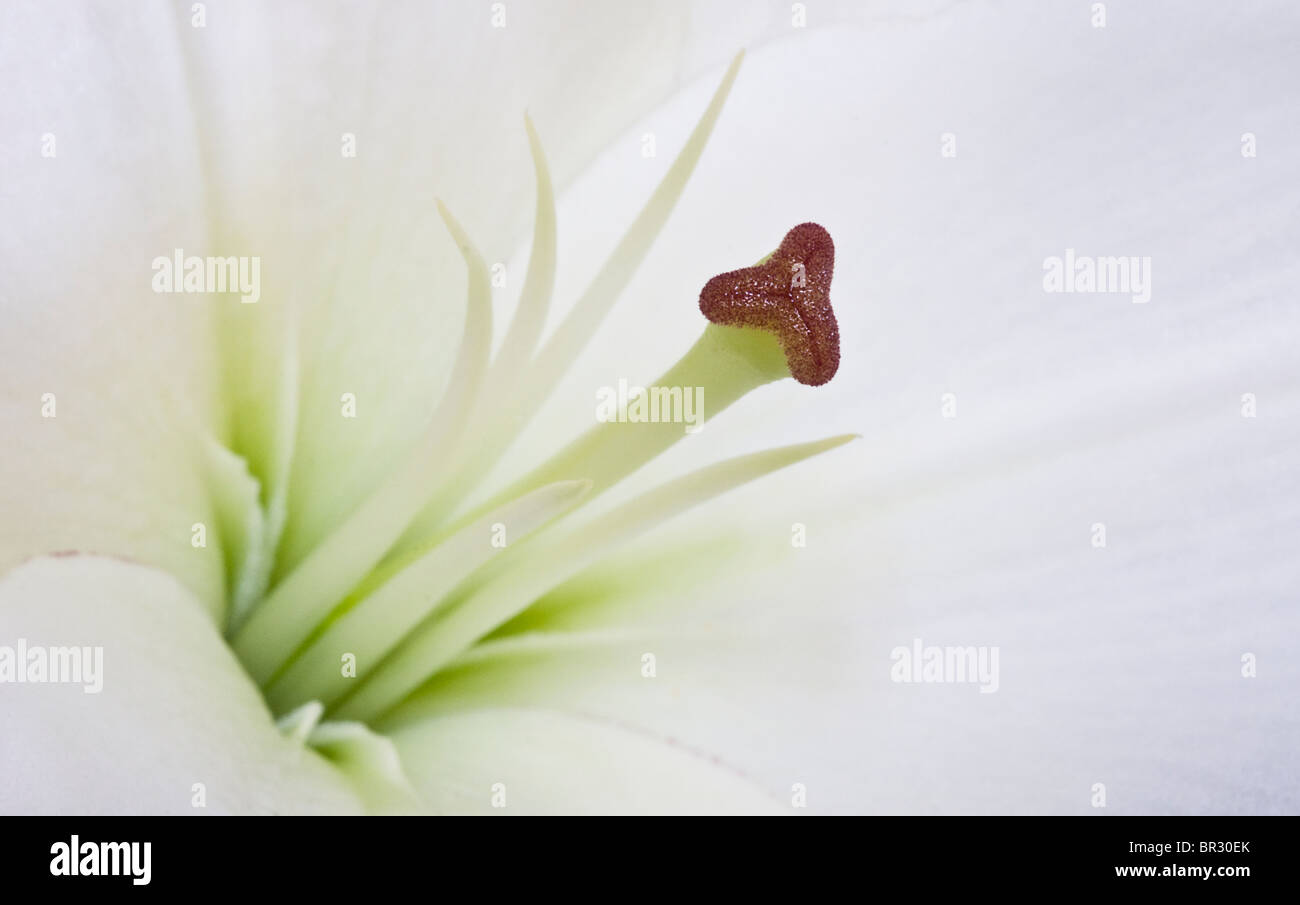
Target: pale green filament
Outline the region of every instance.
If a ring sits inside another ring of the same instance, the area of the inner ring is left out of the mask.
[[[370,720],[399,702],[425,680],[481,638],[523,610],[543,592],[565,580],[613,549],[674,515],[757,478],[848,442],[852,434],[814,442],[772,449],[714,464],[658,487],[562,537],[531,545],[498,577],[427,620],[348,697],[330,713],[337,718]]]
[[[498,387],[499,392],[490,397],[488,415],[479,424],[485,442],[476,444],[472,456],[457,472],[403,538],[398,553],[427,539],[432,531],[452,514],[457,504],[476,486],[545,401],[569,365],[585,347],[645,257],[674,208],[706,146],[743,61],[743,50],[733,59],[692,134],[632,225],[628,229],[611,255],[550,340],[531,363],[500,360],[511,379]],[[539,183],[539,223],[542,219],[540,204],[550,191]]]
[[[514,433],[515,425],[499,418],[501,408],[512,395],[521,365],[532,356],[542,331],[553,291],[556,268],[557,228],[554,191],[544,151],[531,119],[525,115],[525,124],[535,171],[537,197],[532,246],[524,284],[514,316],[487,376],[481,404],[475,412],[469,430],[481,439],[469,456],[463,458],[451,469],[452,475],[426,504],[395,546],[395,552],[407,551],[418,542],[428,540],[445,521],[449,512],[469,489],[478,483],[496,458],[494,451],[504,449]]]
[[[365,668],[379,661],[413,628],[429,615],[447,593],[504,547],[492,545],[493,531],[508,532],[501,542],[514,543],[576,505],[590,488],[589,481],[559,482],[525,495],[492,512],[439,545],[386,582],[367,581],[339,606],[342,611],[268,687],[265,695],[273,708],[282,708],[303,700],[316,699],[328,705],[351,689],[352,679],[341,674],[340,661],[345,652]]]
[[[386,482],[264,599],[230,641],[254,680],[264,684],[333,608],[382,558],[436,488],[442,466],[456,455],[453,441],[464,442],[467,422],[486,370],[491,333],[490,285],[485,263],[441,202],[438,209],[461,248],[469,270],[469,300],[464,334],[449,388],[419,443],[406,461]]]

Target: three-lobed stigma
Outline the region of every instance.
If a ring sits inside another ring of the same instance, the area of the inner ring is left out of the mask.
[[[792,376],[801,383],[821,386],[835,375],[840,359],[838,327],[829,298],[834,262],[834,244],[827,230],[815,223],[802,223],[789,231],[774,254],[757,266],[723,273],[709,280],[700,294],[700,310],[711,322],[729,326],[753,327],[778,335]]]

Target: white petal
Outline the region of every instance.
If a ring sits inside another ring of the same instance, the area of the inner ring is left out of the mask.
[[[425,720],[392,736],[407,772],[435,812],[459,814],[772,814],[781,812],[780,804],[764,795],[744,777],[706,753],[686,747],[674,739],[649,735],[610,721],[579,713],[534,709],[496,709]]]
[[[807,526],[806,562],[790,580],[750,591],[744,602],[778,636],[804,618],[843,638],[841,656],[802,660],[823,682],[804,712],[822,750],[789,753],[839,810],[1089,811],[1092,783],[1109,783],[1111,811],[1289,811],[1300,801],[1300,787],[1285,752],[1297,744],[1294,691],[1299,677],[1294,565],[1300,377],[1294,364],[1296,204],[1300,132],[1285,91],[1296,14],[1280,5],[1271,24],[1207,6],[1191,17],[1145,6],[1101,32],[1070,8],[1029,4],[1004,8],[967,7],[877,33],[831,31],[750,53],[729,110],[678,213],[698,230],[669,230],[603,336],[620,357],[579,363],[549,413],[580,423],[593,387],[654,376],[680,347],[698,287],[713,273],[751,262],[797,221],[819,220],[837,240],[834,298],[843,340],[843,370],[824,390],[782,385],[733,407],[697,439],[646,467],[644,481],[758,435],[790,440],[815,430],[860,430],[865,441],[829,460],[817,482],[774,480],[732,502],[714,527],[744,522],[770,543],[789,543],[792,522]],[[1042,291],[1043,259],[1074,247],[1081,254],[1151,256],[1153,299],[1134,305],[1127,295],[1054,295]],[[891,650],[921,637],[926,643],[1001,647],[1001,689],[891,683]],[[566,212],[588,206],[636,170],[603,163],[560,204],[562,261]],[[1268,136],[1275,152],[1242,158],[1241,132]],[[684,612],[709,600],[686,592],[665,604]],[[1242,678],[1240,658],[1253,652],[1262,666],[1258,679]],[[1258,396],[1258,418],[1242,418],[1242,393]],[[940,156],[941,135],[956,133],[958,157]],[[1108,547],[1092,547],[1093,523],[1108,525]],[[957,418],[943,417],[943,393],[956,395]]]
[[[9,813],[90,814],[159,813],[167,814],[344,813],[360,811],[364,803],[343,775],[315,753],[279,733],[258,693],[190,593],[156,570],[98,557],[70,556],[32,560],[0,580],[0,657],[23,641],[28,648],[83,647],[102,648],[101,691],[87,694],[82,684],[0,683],[0,709],[6,729],[0,736],[0,812]],[[207,807],[193,806],[200,793]]]
[[[0,58],[10,91],[0,114],[0,204],[6,213],[0,248],[6,276],[0,285],[0,432],[5,437],[6,463],[0,477],[0,572],[31,555],[60,549],[130,556],[176,574],[216,614],[224,597],[224,568],[219,543],[197,553],[190,545],[191,525],[202,522],[215,534],[215,514],[204,486],[202,435],[215,421],[214,343],[208,310],[199,299],[153,293],[151,263],[178,246],[201,247],[205,234],[192,141],[180,127],[189,114],[169,13],[138,19],[81,15],[72,7],[6,5],[0,16]],[[152,49],[124,54],[125,46]]]
[[[670,524],[659,536],[555,589],[512,623],[450,665],[377,725],[395,737],[424,721],[496,707],[561,709],[581,713],[717,754],[774,800],[789,802],[796,784],[803,785],[807,813],[821,813],[845,808],[842,770],[863,753],[856,747],[857,707],[845,697],[858,687],[853,675],[862,656],[860,639],[847,633],[835,600],[819,597],[818,578],[790,548],[787,535],[765,538],[751,533],[738,545],[734,523],[713,519],[720,532],[711,536],[687,517]],[[758,522],[760,508],[752,505],[743,510]]]

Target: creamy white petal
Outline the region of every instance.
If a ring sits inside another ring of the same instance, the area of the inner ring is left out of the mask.
[[[1091,811],[1092,784],[1108,783],[1112,813],[1294,811],[1300,788],[1283,752],[1295,745],[1296,628],[1293,506],[1300,382],[1292,348],[1298,325],[1293,296],[1300,130],[1284,89],[1299,21],[1285,4],[1250,22],[1211,6],[1143,5],[1096,31],[1080,10],[1029,4],[1003,7],[956,6],[940,18],[876,32],[831,31],[750,53],[727,114],[678,213],[698,231],[668,231],[601,339],[620,356],[581,360],[539,422],[570,425],[588,420],[594,387],[651,378],[680,347],[698,289],[711,274],[754,260],[793,223],[816,218],[837,241],[836,301],[845,358],[834,383],[815,391],[784,384],[733,410],[637,476],[646,482],[750,437],[834,429],[862,431],[865,441],[825,465],[817,481],[776,481],[748,491],[707,522],[717,531],[742,521],[770,542],[789,546],[794,522],[806,526],[805,566],[744,599],[776,637],[810,617],[844,640],[839,656],[801,660],[824,678],[800,714],[821,744],[789,755],[826,810]],[[975,686],[891,683],[892,650],[918,637],[927,644],[1001,647],[1001,688],[983,696]],[[1152,300],[1135,305],[1128,295],[1044,293],[1043,260],[1070,248],[1081,254],[1151,257]],[[566,217],[637,173],[617,157],[635,128],[560,202],[562,260]],[[1253,159],[1240,154],[1246,130],[1273,146]],[[663,604],[687,612],[709,598],[685,593]],[[686,127],[690,99],[657,115]],[[1246,653],[1270,669],[1243,679]],[[940,155],[946,132],[956,135],[957,157]],[[1096,523],[1108,526],[1107,548],[1092,546]],[[1258,398],[1257,417],[1243,417],[1244,393]],[[956,417],[944,417],[945,392],[955,395]]]
[[[857,633],[847,633],[835,601],[821,598],[820,577],[802,551],[791,550],[788,529],[765,538],[756,532],[739,536],[733,522],[713,519],[714,534],[688,517],[666,527],[658,536],[560,586],[511,623],[452,663],[376,726],[395,736],[428,720],[498,707],[558,708],[587,714],[719,755],[772,798],[790,805],[799,785],[808,814],[843,809],[842,777],[826,770],[827,759],[843,768],[862,751],[845,746],[856,738],[856,707],[846,699],[861,650]],[[757,506],[741,507],[757,523]]]
[[[450,814],[774,814],[782,812],[781,804],[765,795],[746,778],[709,753],[690,748],[674,738],[655,736],[587,714],[541,709],[497,709],[428,719],[391,735],[409,776],[435,812]]]
[[[0,708],[5,728],[0,737],[0,812],[29,814],[243,814],[350,813],[363,810],[374,787],[355,787],[313,750],[280,734],[259,694],[211,624],[197,600],[174,579],[154,569],[100,557],[66,556],[32,560],[0,579],[0,662],[25,645],[30,665],[52,648],[92,648],[80,685],[0,681]]]
[[[191,548],[191,526],[200,522],[215,534],[215,513],[205,488],[202,432],[212,427],[216,412],[215,348],[209,311],[200,297],[154,293],[152,262],[179,247],[202,248],[206,234],[197,188],[198,160],[188,135],[177,126],[189,117],[169,12],[158,4],[152,17],[90,16],[66,6],[7,4],[0,14],[0,57],[8,90],[0,112],[0,206],[6,214],[0,244],[6,274],[0,289],[0,429],[7,449],[0,484],[0,572],[36,553],[71,549],[132,556],[176,574],[216,615],[225,596],[223,554],[215,542],[202,554]],[[152,48],[145,53],[122,53],[127,46]]]
[[[1297,374],[1292,360],[1297,123],[1287,86],[1297,21],[1285,4],[1248,19],[1211,7],[1145,4],[1093,30],[1083,6],[947,6],[934,18],[905,17],[876,30],[806,34],[751,54],[701,170],[618,311],[536,421],[545,430],[589,427],[594,387],[654,376],[695,337],[694,295],[709,275],[754,261],[793,223],[818,218],[837,239],[836,288],[845,366],[828,388],[775,387],[653,463],[621,492],[729,453],[846,429],[867,439],[812,481],[777,477],[732,499],[711,525],[725,531],[742,520],[761,541],[802,559],[798,570],[730,595],[662,594],[663,620],[641,609],[584,607],[561,627],[582,634],[610,627],[633,632],[721,611],[764,631],[785,657],[722,667],[704,645],[667,647],[689,677],[699,704],[694,713],[583,690],[577,664],[558,673],[551,708],[577,701],[712,729],[722,751],[769,739],[745,753],[771,789],[795,772],[820,810],[1085,811],[1094,782],[1108,782],[1113,812],[1294,810],[1300,795],[1286,757],[1295,746],[1294,518]],[[462,293],[454,286],[361,338],[341,314],[309,322],[303,434],[322,441],[300,472],[298,498],[321,501],[307,522],[344,512],[384,470],[437,394],[438,374],[393,391],[391,374],[417,374]],[[370,265],[437,242],[410,221],[348,216],[352,204],[419,190],[419,181],[357,177],[334,209],[317,205],[307,174],[278,195],[267,179],[232,177],[275,145],[259,125],[239,152],[238,108],[254,123],[278,118],[254,107],[277,70],[212,64],[209,80],[247,79],[215,121],[228,181],[245,187],[222,202],[236,214],[260,197],[297,200],[284,214],[229,239],[255,249],[283,229],[310,236],[280,260],[340,260],[341,278],[294,281],[307,301],[338,285],[333,313],[357,298],[409,297],[458,267],[448,242],[426,272]],[[583,288],[564,261],[599,262],[606,225],[590,216],[615,200],[633,212],[657,165],[638,153],[647,130],[668,148],[707,87],[699,86],[632,127],[561,202],[558,300]],[[891,649],[919,637],[930,643],[1001,647],[1000,691],[890,683]],[[1064,252],[1152,256],[1155,289],[1145,306],[1119,296],[1044,294],[1042,262]],[[448,734],[406,725],[425,771],[469,759],[447,739],[589,738],[528,719],[519,727],[494,726],[483,714],[439,713]],[[504,181],[530,177],[522,141],[498,188],[469,180],[462,191],[495,199],[481,221],[465,218],[492,261],[527,192]],[[307,112],[272,174],[326,146],[333,164],[339,126]],[[456,789],[425,773],[415,782],[455,806],[483,806],[485,774]],[[337,399],[348,389],[382,422],[346,435]],[[186,583],[214,598],[216,565],[197,570],[168,545],[149,554],[193,570]],[[320,30],[284,29],[320,63],[340,47]],[[802,731],[785,734],[780,708],[753,708],[783,682]],[[617,652],[600,663],[579,657],[599,675],[628,667]],[[190,500],[184,471],[157,498]],[[1241,133],[1260,135],[1260,157],[1241,157]],[[1258,655],[1259,679],[1242,679],[1240,658]],[[728,721],[721,699],[745,704],[746,718]],[[278,349],[276,327],[244,334]],[[1258,396],[1258,417],[1242,418],[1243,393]],[[154,474],[134,464],[127,496]],[[286,39],[281,73],[326,70],[294,66]],[[808,547],[791,547],[793,524],[807,527]],[[595,148],[596,137],[570,128],[565,138]],[[515,675],[506,693],[535,706]],[[44,488],[44,474],[30,467],[19,482]],[[1093,547],[1096,523],[1108,526],[1108,547]],[[955,136],[957,157],[940,155],[944,133]],[[398,159],[394,140],[371,174]],[[540,134],[551,143],[547,117],[533,107]],[[943,417],[944,393],[953,393],[957,417]],[[492,145],[475,132],[468,154]],[[543,442],[520,448],[534,462]],[[431,337],[412,352],[409,335]]]

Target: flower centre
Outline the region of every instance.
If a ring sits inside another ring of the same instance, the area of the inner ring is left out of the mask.
[[[289,722],[315,725],[320,718],[373,723],[549,591],[662,521],[750,480],[839,445],[851,438],[835,437],[722,461],[659,486],[605,513],[584,519],[583,505],[686,436],[678,423],[618,420],[601,423],[486,503],[464,512],[460,505],[514,439],[594,333],[661,230],[702,152],[740,65],[737,56],[683,150],[611,256],[548,342],[539,344],[555,273],[555,206],[546,162],[532,122],[526,123],[537,175],[537,210],[529,268],[517,310],[495,360],[490,360],[492,326],[488,270],[469,236],[443,205],[439,209],[469,271],[468,315],[448,390],[423,434],[398,467],[268,591],[235,610],[228,631],[231,645],[277,714],[297,714]],[[835,253],[828,233],[815,223],[796,226],[762,265],[713,278],[700,296],[701,309],[713,323],[656,385],[703,387],[713,416],[758,386],[792,375],[805,384],[826,383],[839,365],[838,333],[828,297]],[[269,574],[264,557],[247,559],[244,566]],[[492,542],[498,531],[508,534],[509,544]],[[274,530],[260,547],[274,550]]]

